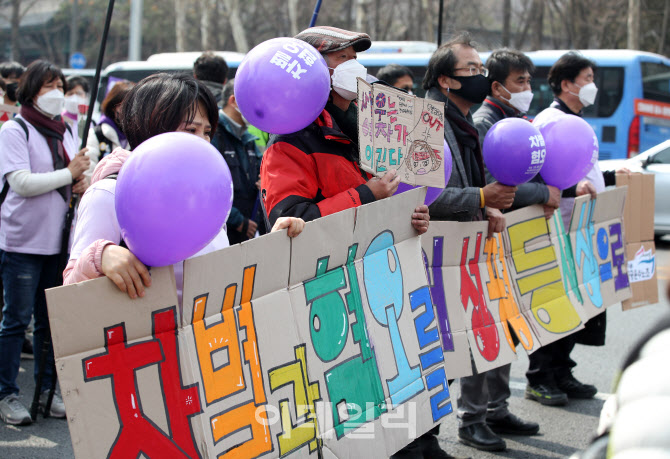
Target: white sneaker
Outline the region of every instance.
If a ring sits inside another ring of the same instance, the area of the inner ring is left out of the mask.
[[[27,425],[32,423],[32,419],[27,409],[20,402],[17,394],[10,394],[0,401],[0,416],[5,423],[15,425]]]
[[[50,417],[59,418],[65,418],[66,414],[65,407],[61,396],[56,390],[53,396],[49,414]],[[44,412],[48,398],[49,394],[49,390],[45,390],[40,394],[39,403],[40,408],[42,412]]]

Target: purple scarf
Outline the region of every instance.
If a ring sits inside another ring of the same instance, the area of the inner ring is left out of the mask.
[[[121,148],[127,148],[128,143],[127,139],[125,135],[119,128],[114,121],[114,120],[110,118],[103,114],[100,118],[99,124],[106,124],[113,128],[117,134]]]

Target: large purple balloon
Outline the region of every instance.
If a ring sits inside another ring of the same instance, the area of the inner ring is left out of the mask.
[[[122,237],[129,249],[145,264],[151,266],[166,266],[186,259],[205,247],[221,230],[232,207],[233,189],[231,175],[223,156],[209,143],[191,134],[172,132],[152,137],[138,146],[120,170],[116,186],[115,199],[116,213]]]
[[[540,173],[545,182],[560,189],[566,189],[576,184],[584,178],[598,160],[599,147],[597,138],[594,131],[588,123],[578,116],[563,114],[549,117],[540,124],[539,129],[543,136],[546,146],[547,153],[544,165]]]
[[[547,123],[559,117],[566,116],[566,114],[557,108],[549,107],[541,112],[533,119],[532,123],[538,130]]]
[[[241,112],[249,123],[263,131],[275,134],[284,134],[296,132],[304,128],[314,121],[325,107],[330,93],[330,74],[325,60],[315,48],[301,40],[283,37],[268,40],[256,46],[245,56],[236,73],[234,89],[237,104]]]
[[[494,124],[486,134],[483,144],[483,157],[488,170],[498,182],[512,187],[527,182],[537,175],[543,165],[546,152],[543,139],[538,129],[529,122],[520,118],[506,118]]]
[[[443,146],[443,155],[445,178],[445,183],[448,183],[452,172],[452,160],[451,151],[445,139]],[[431,187],[427,187],[427,191],[424,203],[427,205],[431,204],[437,199],[444,189],[445,188]],[[401,182],[399,185],[397,190],[394,195],[413,189],[418,188],[418,186],[413,186],[409,184]]]

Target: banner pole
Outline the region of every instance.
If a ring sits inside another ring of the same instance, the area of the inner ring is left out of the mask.
[[[322,1],[323,0],[317,0],[314,10],[313,15],[310,22],[309,27],[314,27],[318,16]]]

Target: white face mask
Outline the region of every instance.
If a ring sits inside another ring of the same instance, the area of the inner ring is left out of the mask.
[[[86,101],[78,95],[73,95],[65,97],[64,102],[65,111],[73,115],[79,115],[79,105],[85,105]]]
[[[595,101],[597,95],[598,89],[594,82],[581,86],[575,83],[580,89],[579,93],[577,94],[571,92],[569,93],[578,96],[581,103],[585,107],[592,105]]]
[[[62,91],[58,89],[54,89],[38,97],[36,103],[37,108],[38,108],[45,113],[51,116],[55,116],[60,115],[63,110],[64,106],[64,95]]]
[[[333,89],[342,97],[347,100],[354,100],[357,96],[357,78],[359,77],[365,80],[367,75],[367,69],[355,59],[351,59],[342,63],[333,69],[332,82]]]
[[[509,99],[501,98],[506,101],[510,104],[510,105],[518,110],[523,113],[527,112],[534,96],[532,91],[528,90],[516,93],[511,92],[501,84],[501,87],[511,95]]]

